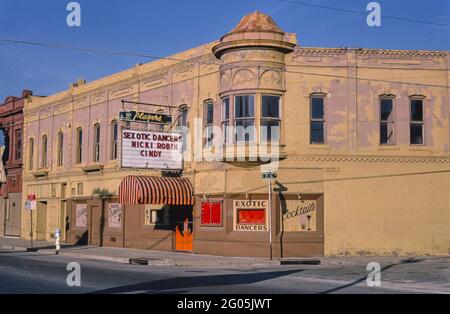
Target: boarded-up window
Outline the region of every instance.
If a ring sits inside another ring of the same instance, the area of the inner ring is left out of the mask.
[[[202,203],[201,220],[201,224],[204,225],[217,226],[221,226],[222,224],[222,202],[204,202]]]

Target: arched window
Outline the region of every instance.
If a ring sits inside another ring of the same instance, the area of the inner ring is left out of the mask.
[[[62,131],[60,131],[59,133],[58,131],[57,142],[57,166],[59,167],[63,166],[63,155],[64,139],[64,135]]]
[[[83,138],[83,132],[81,127],[76,129],[76,163],[79,164],[82,162],[82,156]]]
[[[22,129],[16,129],[15,132],[15,160],[19,160],[22,159]]]
[[[214,131],[213,133],[214,125],[214,104],[211,99],[204,102],[204,120],[206,137],[205,144],[206,147],[209,147],[213,145],[214,137]]]
[[[93,139],[94,147],[94,151],[93,161],[95,162],[99,162],[100,158],[100,123],[99,125],[98,123],[94,125]]]
[[[111,144],[112,142],[111,151],[111,160],[116,160],[118,156],[118,122],[115,120],[114,119],[111,123]]]
[[[32,171],[34,167],[34,138],[30,138],[29,141],[28,150],[29,154],[28,167],[29,171]]]
[[[43,135],[42,138],[42,149],[41,154],[42,152],[41,159],[41,166],[42,168],[46,168],[47,166],[47,158],[48,144],[48,140],[47,135]]]

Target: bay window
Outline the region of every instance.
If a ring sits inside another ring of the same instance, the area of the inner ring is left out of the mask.
[[[280,97],[278,96],[262,95],[261,120],[261,141],[274,142],[280,142],[280,126],[281,122],[280,117]]]
[[[239,96],[235,96],[234,101],[235,106],[234,115],[235,116],[236,142],[253,142],[255,138],[255,132],[254,128],[255,124],[254,109],[254,95],[241,95]]]
[[[230,106],[230,98],[226,98],[222,100],[222,129],[223,139],[223,143],[228,143],[230,138],[229,135],[228,131],[229,125],[229,120],[230,110],[229,112]]]

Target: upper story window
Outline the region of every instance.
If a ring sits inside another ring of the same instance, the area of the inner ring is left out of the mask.
[[[63,132],[59,132],[57,138],[57,166],[59,167],[63,166],[63,162],[64,146],[64,136]]]
[[[29,140],[28,149],[29,154],[28,167],[29,170],[32,171],[34,167],[34,138],[30,138]]]
[[[41,166],[42,168],[46,168],[47,166],[47,158],[48,144],[48,140],[47,135],[43,135],[42,138],[42,149],[41,162]]]
[[[310,144],[325,144],[325,124],[324,103],[324,99],[325,99],[324,95],[312,95],[310,101]]]
[[[206,139],[205,146],[208,147],[212,146],[214,139],[214,131],[213,133],[214,127],[214,106],[213,102],[208,102],[206,103],[205,104],[205,125]]]
[[[410,103],[410,145],[424,145],[424,117],[423,98],[411,98]]]
[[[281,110],[280,99],[282,99],[278,96],[264,95],[262,96],[261,111],[261,141],[265,141],[280,142],[280,131],[281,121],[280,108]]]
[[[385,145],[390,145],[395,144],[394,129],[394,101],[393,97],[387,97],[385,98],[380,98],[380,144]]]
[[[254,100],[254,95],[238,95],[240,96],[235,96],[234,101],[235,106],[234,111],[236,135],[236,142],[253,142],[255,138],[255,123]]]
[[[76,163],[78,164],[82,163],[82,156],[83,138],[83,133],[82,128],[77,128],[76,133]]]
[[[98,123],[94,125],[93,140],[94,147],[93,154],[94,152],[93,161],[95,162],[99,162],[100,158],[100,123],[99,125]]]
[[[111,160],[116,160],[118,156],[118,122],[115,120],[114,119],[111,123],[111,144],[112,142],[111,151]]]
[[[183,127],[187,127],[188,123],[188,109],[187,105],[181,105],[179,109],[179,115],[178,122],[178,126]]]
[[[230,99],[229,97],[222,99],[222,129],[223,139],[223,143],[228,143],[230,139],[229,133],[229,129],[230,109]]]
[[[15,132],[15,160],[20,160],[22,157],[22,130],[20,129],[16,129]]]

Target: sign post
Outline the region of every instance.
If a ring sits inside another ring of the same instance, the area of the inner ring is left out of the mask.
[[[273,250],[272,225],[272,180],[277,178],[277,174],[274,172],[265,172],[260,176],[264,179],[268,180],[269,184],[268,189],[269,187],[268,196],[268,210],[269,230],[269,251],[270,260],[274,259],[273,258]]]
[[[31,248],[33,248],[33,211],[36,210],[37,205],[36,196],[35,194],[29,194],[25,203],[25,209],[30,211],[30,234]]]

